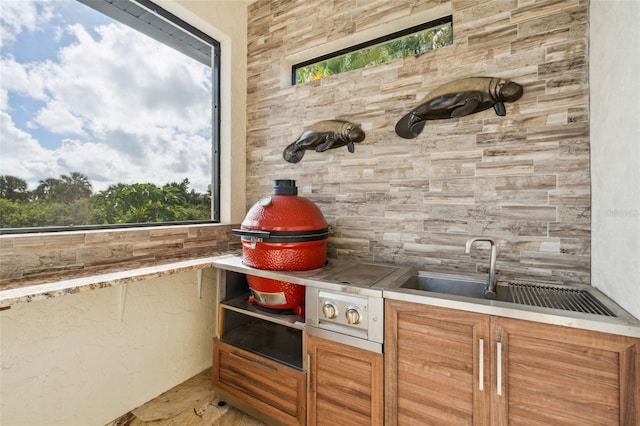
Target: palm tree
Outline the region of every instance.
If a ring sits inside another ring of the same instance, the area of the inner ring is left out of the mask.
[[[48,179],[41,180],[37,188],[33,191],[33,195],[34,199],[38,200],[49,201],[55,201],[56,197],[57,189],[61,183],[60,179],[52,178],[46,178]]]
[[[14,176],[6,175],[2,175],[0,178],[0,198],[1,198],[13,201],[26,201],[29,194],[27,190],[27,182],[20,178]]]
[[[92,194],[92,185],[86,175],[77,172],[73,172],[69,175],[61,175],[60,179],[52,178],[41,180],[39,186],[32,192],[35,198],[41,200],[57,202],[68,204],[80,199],[89,198]]]
[[[68,204],[79,199],[88,198],[92,195],[92,185],[87,176],[78,172],[72,172],[70,176],[65,175],[61,175],[61,189],[58,200]]]

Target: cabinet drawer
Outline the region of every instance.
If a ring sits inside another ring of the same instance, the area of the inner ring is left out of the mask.
[[[215,338],[213,346],[213,386],[245,402],[257,410],[286,424],[301,425],[305,424],[306,400],[306,378],[305,373],[276,362],[227,344]]]

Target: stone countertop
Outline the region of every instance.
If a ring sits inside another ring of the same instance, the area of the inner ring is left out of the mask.
[[[228,255],[214,258],[212,263],[216,268],[304,285],[317,287],[325,290],[352,293],[442,307],[517,319],[525,320],[640,338],[640,322],[603,295],[599,295],[616,306],[616,317],[611,317],[545,308],[498,301],[412,290],[398,288],[414,268],[330,259],[327,266],[316,270],[291,272],[263,270],[243,265],[241,256]],[[345,283],[339,278],[357,264],[372,267],[389,267],[387,275],[373,284],[363,285]]]
[[[0,310],[8,309],[15,304],[48,299],[76,293],[117,286],[137,281],[194,270],[198,270],[211,267],[214,257],[201,258],[122,271],[100,274],[84,277],[52,281],[32,284],[0,291]]]
[[[231,254],[220,256],[195,259],[129,270],[35,284],[0,291],[0,310],[9,309],[13,304],[24,303],[120,285],[152,278],[211,267],[314,287],[327,290],[405,301],[506,317],[629,336],[640,338],[640,321],[618,307],[616,311],[617,317],[610,317],[522,305],[511,303],[403,289],[397,288],[413,268],[346,260],[329,259],[326,267],[307,271],[276,271],[257,269],[242,264],[242,256]],[[351,282],[354,276],[353,270],[361,271],[363,266],[378,277],[357,275],[361,278]]]
[[[0,310],[8,309],[15,304],[48,299],[97,289],[117,286],[147,279],[184,272],[214,267],[270,278],[286,280],[290,282],[307,286],[312,286],[337,291],[350,292],[355,288],[340,282],[331,281],[330,275],[359,262],[331,260],[327,266],[316,270],[295,272],[268,271],[251,268],[242,264],[242,257],[235,254],[227,254],[222,256],[200,258],[145,267],[136,268],[81,277],[45,280],[0,290]],[[362,289],[361,294],[382,297],[382,288],[372,289]],[[390,271],[404,272],[404,268],[390,267]]]
[[[228,255],[218,257],[213,260],[213,266],[217,268],[265,278],[284,281],[296,284],[337,292],[357,294],[364,296],[382,297],[384,289],[392,285],[409,271],[409,267],[363,262],[352,260],[328,259],[326,266],[317,269],[304,271],[281,271],[257,269],[243,264],[242,256]]]

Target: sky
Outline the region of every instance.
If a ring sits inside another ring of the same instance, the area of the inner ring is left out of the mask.
[[[188,178],[192,189],[204,193],[211,181],[211,73],[209,68],[113,20],[74,0],[0,0],[0,175],[11,175],[27,181],[29,190],[35,189],[41,180],[78,172],[88,176],[95,193],[117,183],[153,183],[159,186]]]

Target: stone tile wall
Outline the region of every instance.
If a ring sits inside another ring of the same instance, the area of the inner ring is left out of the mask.
[[[300,194],[318,203],[332,228],[329,243],[331,256],[360,258],[369,261],[419,265],[435,271],[485,272],[489,252],[480,244],[468,256],[464,251],[465,240],[476,235],[490,236],[498,239],[498,279],[522,278],[553,282],[590,283],[590,200],[588,74],[588,2],[584,0],[503,1],[347,0],[307,0],[285,1],[259,0],[248,7],[247,206],[270,192],[272,179],[296,179]],[[438,6],[448,2],[453,10],[454,45],[421,55],[346,73],[294,87],[281,87],[281,58]],[[412,141],[399,138],[394,131],[395,122],[423,99],[429,91],[456,78],[482,75],[509,78],[524,86],[524,96],[515,103],[506,103],[507,115],[501,118],[491,110],[456,119],[429,122],[420,136]],[[304,127],[322,119],[342,118],[361,124],[367,135],[351,155],[344,147],[321,153],[307,151],[300,164],[285,163],[281,151],[301,134]]]
[[[236,237],[231,237],[231,226],[219,225],[191,225],[187,226],[176,226],[90,231],[80,231],[38,234],[6,235],[0,236],[0,290],[14,288],[23,285],[65,278],[74,278],[96,274],[156,265],[201,257],[209,257],[240,249],[240,240]]]

